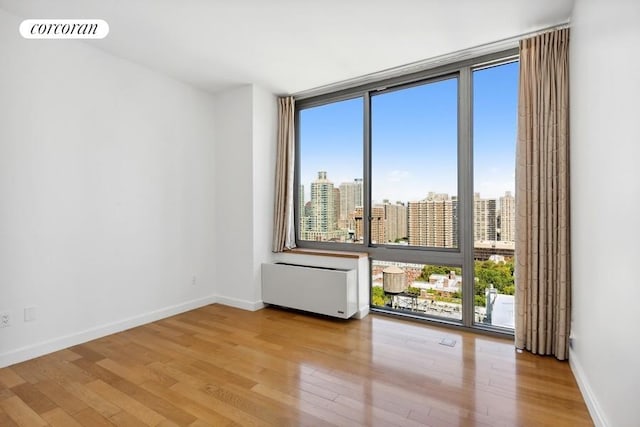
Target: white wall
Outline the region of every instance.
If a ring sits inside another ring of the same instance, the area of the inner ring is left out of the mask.
[[[277,98],[272,94],[259,87],[254,85],[253,120],[253,213],[254,246],[253,258],[253,296],[255,301],[262,301],[261,263],[268,262],[273,260],[272,245],[275,190],[275,170],[277,146],[277,123],[278,117]]]
[[[13,325],[0,329],[0,366],[213,301],[214,297],[215,228],[212,219],[222,205],[214,200],[214,97],[126,61],[110,56],[81,42],[23,40],[18,33],[19,20],[0,10],[0,207],[0,311],[10,311]],[[37,306],[35,322],[23,322],[23,308]]]
[[[254,302],[251,282],[252,278],[250,266],[252,262],[253,242],[253,219],[252,127],[252,113],[253,92],[252,87],[248,85],[218,94],[215,98],[216,108],[215,186],[216,211],[215,216],[215,241],[216,253],[220,255],[216,260],[216,292],[223,297],[224,303],[249,309]]]
[[[640,149],[640,58],[637,53],[640,45],[640,2],[633,0],[577,0],[572,19],[570,55],[571,83],[571,164],[572,222],[573,341],[570,361],[596,424],[620,427],[639,425],[640,411],[636,398],[640,385],[640,344],[639,321],[640,285],[637,266],[640,259],[640,175],[639,171]]]
[[[271,244],[273,213],[273,196],[277,114],[277,105],[275,96],[254,85],[248,85],[219,93],[216,97],[216,171],[215,175],[216,189],[216,265],[217,269],[216,288],[219,302],[249,310],[262,308],[261,293],[260,264],[271,260]]]

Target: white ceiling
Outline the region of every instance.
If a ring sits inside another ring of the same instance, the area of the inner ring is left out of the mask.
[[[106,39],[87,41],[95,47],[146,66],[211,92],[242,84],[256,83],[278,94],[293,93],[508,38],[553,25],[568,22],[574,0],[258,0],[0,0],[0,7],[21,18],[87,18],[104,19],[109,23],[110,33]]]

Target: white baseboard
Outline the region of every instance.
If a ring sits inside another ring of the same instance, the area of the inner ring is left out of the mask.
[[[367,306],[362,308],[354,315],[354,318],[358,319],[362,319],[366,317],[369,313],[370,312],[370,308],[371,307]]]
[[[216,302],[224,305],[250,311],[256,311],[261,309],[265,307],[265,305],[262,301],[258,301],[252,302],[251,301],[234,298],[231,297],[217,296]]]
[[[608,427],[610,426],[590,386],[586,375],[575,353],[570,348],[569,357],[569,362],[570,366],[586,404],[589,412],[596,427]]]
[[[122,320],[91,328],[86,330],[30,345],[0,354],[0,368],[18,363],[96,339],[162,319],[168,317],[218,302],[218,296],[209,296],[202,298],[189,301],[138,315]]]

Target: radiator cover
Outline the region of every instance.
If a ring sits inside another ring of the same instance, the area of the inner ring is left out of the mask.
[[[354,315],[357,310],[357,270],[347,270],[317,267],[283,263],[274,263],[272,264],[262,264],[262,296],[265,303],[346,319]]]

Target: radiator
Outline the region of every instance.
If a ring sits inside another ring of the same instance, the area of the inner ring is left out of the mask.
[[[357,310],[357,279],[356,270],[346,270],[298,265],[283,263],[275,263],[271,264],[262,264],[262,296],[265,303],[346,319],[354,315]]]

